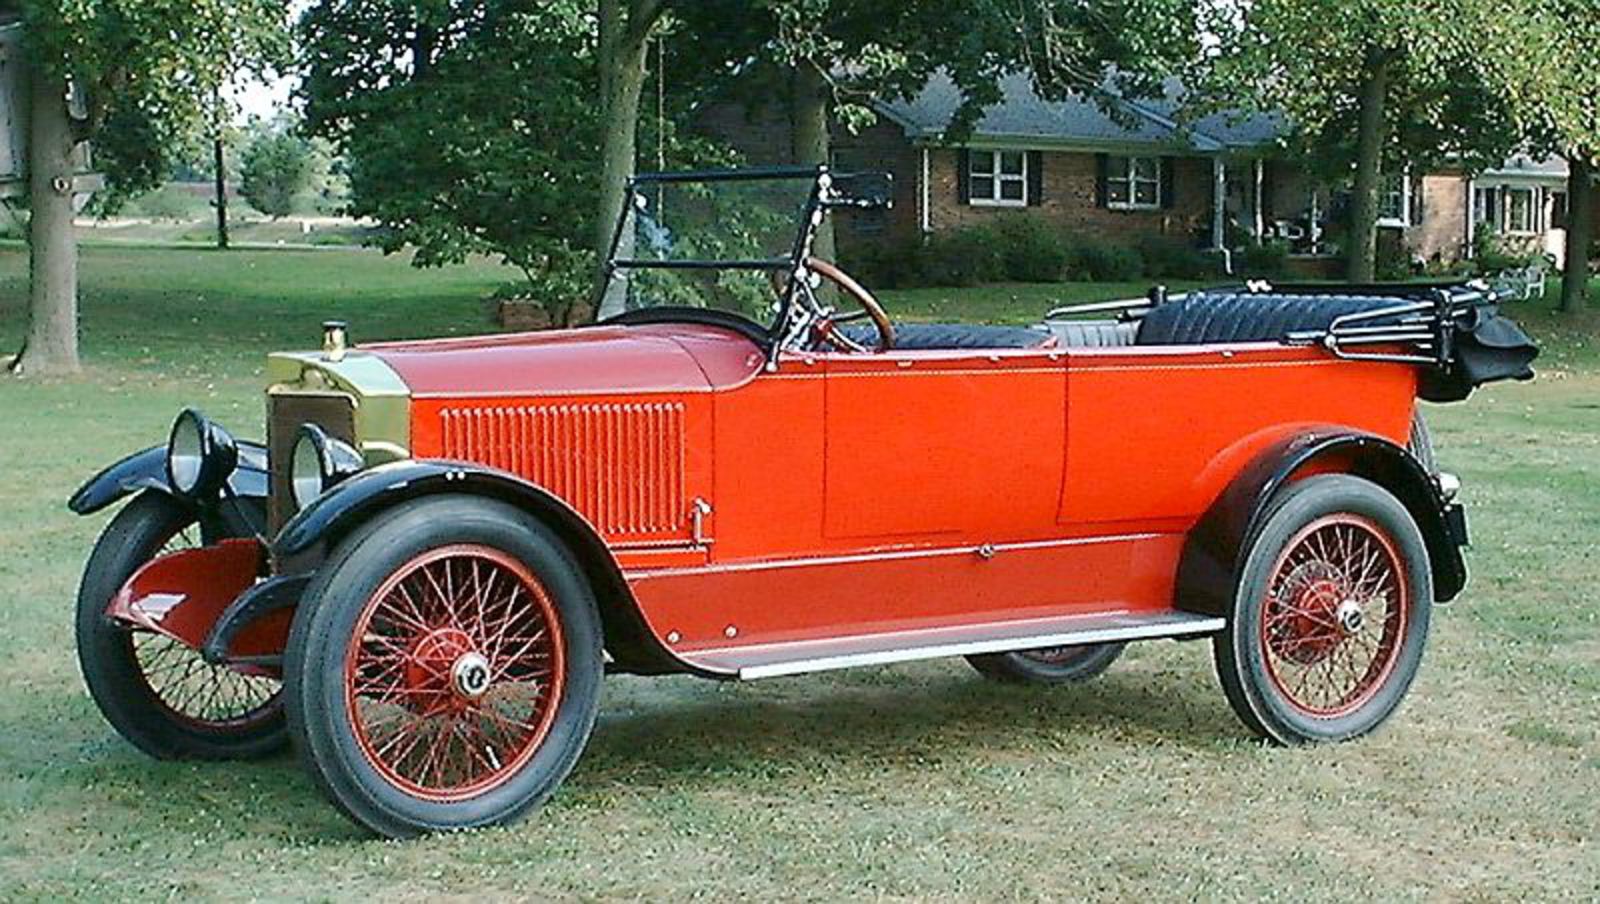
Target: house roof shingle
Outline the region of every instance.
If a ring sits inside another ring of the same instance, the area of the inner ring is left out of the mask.
[[[973,138],[1021,140],[1096,147],[1151,147],[1209,153],[1260,146],[1274,141],[1283,131],[1281,118],[1222,113],[1187,123],[1178,121],[1183,93],[1177,80],[1168,81],[1164,98],[1131,100],[1108,89],[1097,97],[1079,93],[1061,100],[1048,100],[1037,95],[1027,74],[1015,73],[1003,77],[999,85],[1003,99],[985,109],[974,127]],[[903,127],[911,139],[939,139],[964,100],[953,80],[943,72],[934,75],[919,93],[912,98],[879,102],[879,111]]]

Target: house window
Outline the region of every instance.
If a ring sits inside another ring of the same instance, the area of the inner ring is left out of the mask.
[[[1569,228],[1569,210],[1568,195],[1564,192],[1558,192],[1551,193],[1551,217],[1550,228],[1554,230],[1564,230]]]
[[[1506,208],[1505,221],[1505,230],[1508,234],[1529,235],[1537,233],[1538,209],[1535,188],[1506,188],[1504,191]]]
[[[1106,203],[1108,208],[1128,210],[1153,210],[1161,207],[1162,159],[1154,157],[1111,157],[1107,160]]]
[[[977,151],[970,151],[969,177],[970,201],[973,205],[1006,206],[1027,206],[1028,156],[1025,151]]]
[[[1493,187],[1480,187],[1475,189],[1474,196],[1474,223],[1481,225],[1486,225],[1497,231],[1503,228],[1503,211],[1501,207],[1501,196],[1500,189]]]
[[[1413,211],[1412,182],[1408,175],[1396,175],[1386,179],[1379,200],[1378,225],[1393,228],[1408,228],[1414,224]]]

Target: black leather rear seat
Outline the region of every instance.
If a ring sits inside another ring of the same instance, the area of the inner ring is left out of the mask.
[[[1284,340],[1292,332],[1327,329],[1336,318],[1349,314],[1373,311],[1403,303],[1404,299],[1363,296],[1258,294],[1215,292],[1196,292],[1152,308],[1140,322],[1135,345],[1171,345],[1210,344]]]

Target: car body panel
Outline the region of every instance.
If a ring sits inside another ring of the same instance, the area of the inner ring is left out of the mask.
[[[747,381],[759,368],[763,359],[755,343],[714,328],[685,325],[659,326],[601,326],[586,329],[372,345],[365,348],[390,366],[410,388],[413,399],[563,397],[569,396],[698,393]]]
[[[565,501],[593,527],[621,566],[643,619],[662,644],[676,653],[885,631],[1110,611],[1153,614],[1174,609],[1175,581],[1185,536],[1244,466],[1276,442],[1319,424],[1404,443],[1415,401],[1412,369],[1338,359],[1321,350],[1259,343],[1234,346],[783,354],[769,368],[749,338],[710,326],[660,324],[369,348],[413,386],[412,456],[473,462],[513,474]]]
[[[1266,447],[1317,424],[1336,424],[1353,431],[1385,437],[1404,445],[1409,432],[1417,378],[1412,368],[1340,359],[1314,348],[1287,348],[1274,344],[1243,344],[1234,346],[1143,347],[1069,350],[1068,480],[1061,498],[1061,519],[1068,524],[1106,526],[1176,519],[1175,527],[1186,530],[1242,468]]]

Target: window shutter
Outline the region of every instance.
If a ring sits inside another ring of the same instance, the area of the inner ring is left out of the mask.
[[[1044,196],[1043,181],[1044,165],[1044,154],[1039,151],[1028,151],[1027,158],[1028,182],[1027,187],[1027,206],[1038,206],[1043,203]]]
[[[1418,178],[1412,181],[1412,189],[1410,194],[1411,206],[1407,214],[1407,225],[1413,227],[1424,225],[1426,214],[1426,196],[1424,191],[1425,183],[1423,179]]]
[[[957,189],[959,202],[963,204],[969,204],[971,200],[970,174],[971,170],[971,159],[970,150],[961,147],[957,153]]]
[[[1176,158],[1168,157],[1159,158],[1159,166],[1161,182],[1161,205],[1163,209],[1173,209],[1176,205],[1175,170]]]
[[[1096,154],[1095,207],[1105,209],[1108,205],[1108,190],[1109,156],[1105,154]]]

